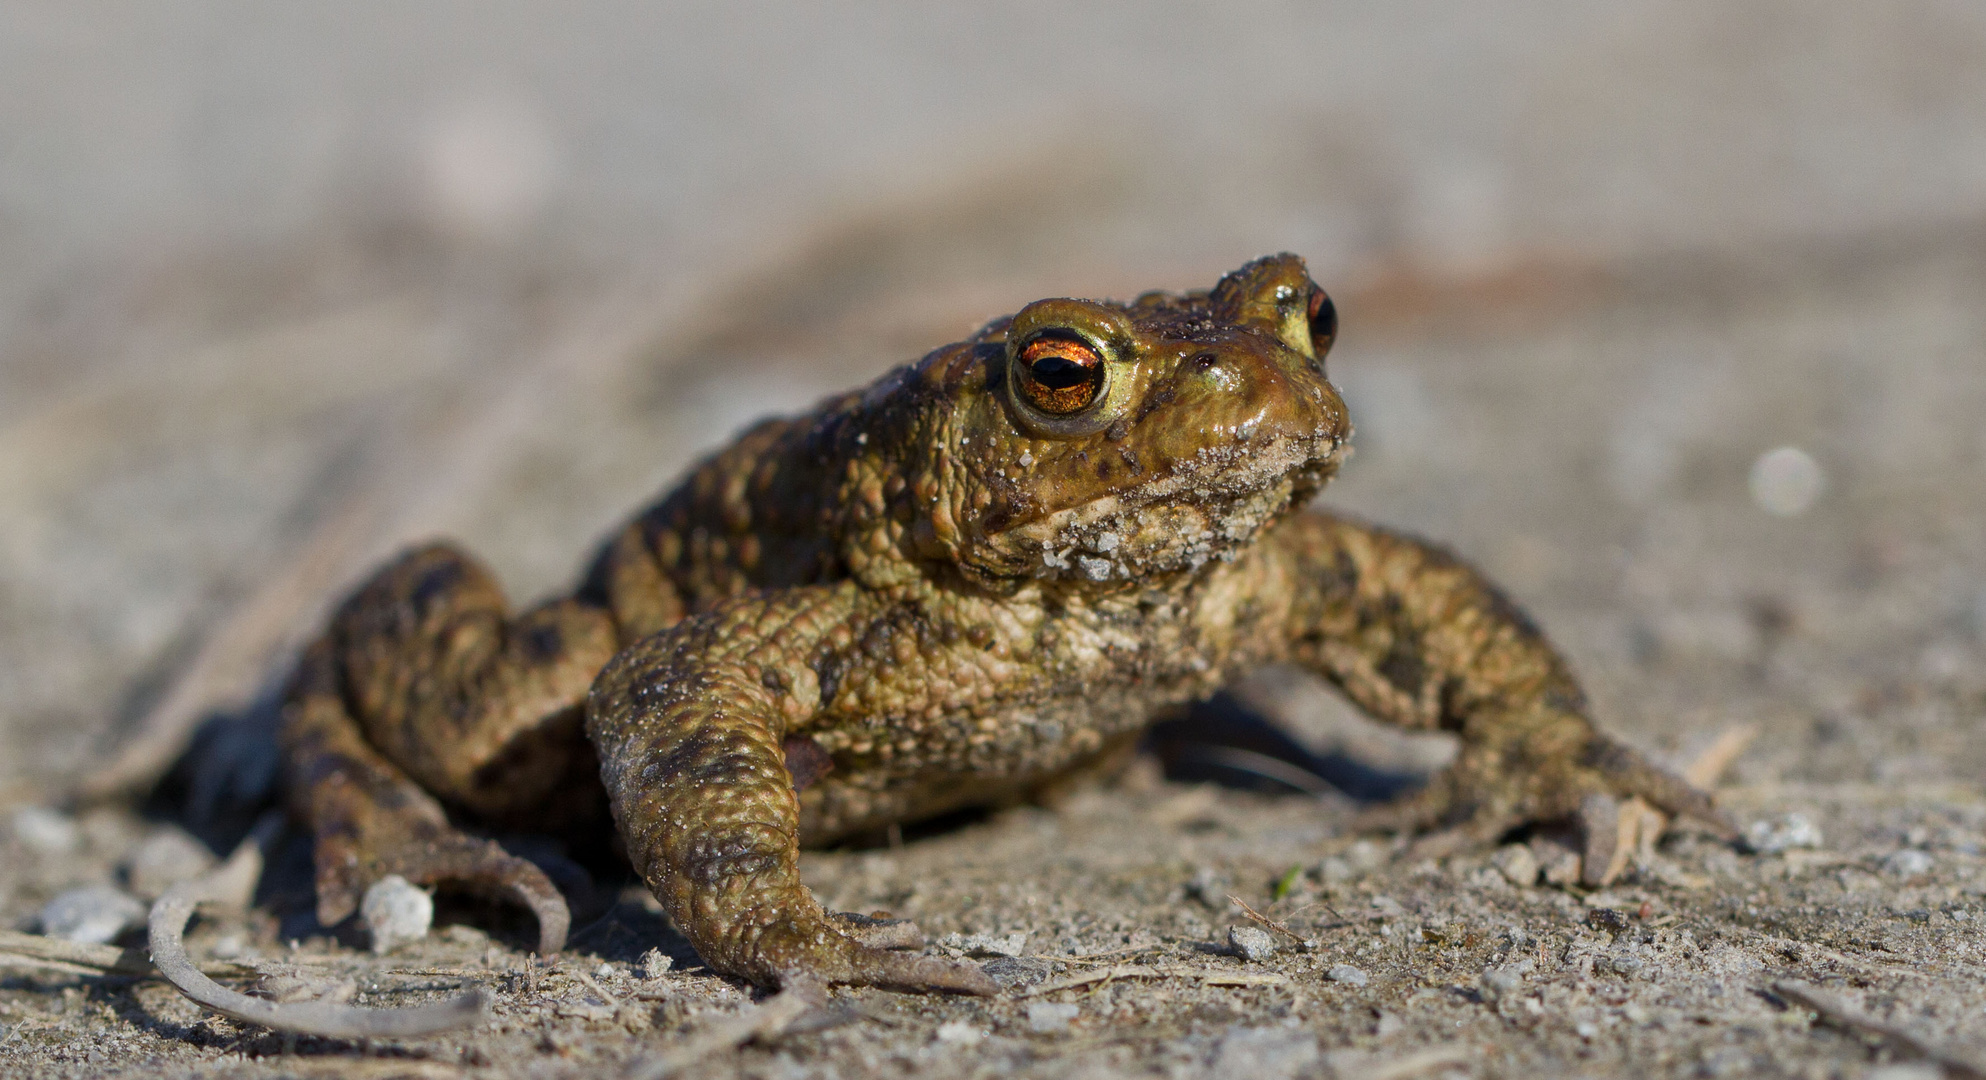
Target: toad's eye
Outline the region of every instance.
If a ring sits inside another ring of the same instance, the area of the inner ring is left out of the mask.
[[[1105,363],[1097,350],[1082,339],[1072,336],[1050,333],[1035,337],[1021,349],[1017,357],[1016,388],[1027,403],[1050,416],[1070,416],[1085,410],[1099,398],[1105,380]]]
[[[1312,285],[1307,312],[1311,337],[1316,357],[1321,361],[1335,339],[1338,322],[1335,306],[1329,296],[1321,289]]]

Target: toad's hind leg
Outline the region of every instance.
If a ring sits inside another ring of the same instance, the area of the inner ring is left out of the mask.
[[[542,606],[511,620],[490,575],[451,548],[432,546],[410,552],[386,567],[343,604],[326,634],[306,651],[289,689],[284,716],[284,750],[294,808],[314,833],[319,920],[329,926],[351,915],[366,887],[392,873],[422,884],[450,883],[522,903],[538,917],[541,951],[562,949],[570,915],[562,897],[539,868],[453,826],[443,808],[443,799],[489,821],[552,827],[581,813],[598,786],[580,728],[585,688],[616,647],[612,623],[605,612],[566,600]]]

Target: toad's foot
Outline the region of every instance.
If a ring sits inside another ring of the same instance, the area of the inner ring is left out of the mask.
[[[328,926],[348,918],[356,909],[365,890],[388,875],[398,875],[415,884],[455,886],[488,897],[517,903],[534,913],[539,929],[538,951],[546,956],[562,951],[571,922],[565,898],[537,865],[508,853],[493,841],[470,836],[422,814],[374,810],[370,822],[355,835],[337,826],[319,827],[315,839],[315,863],[319,921]]]
[[[285,729],[288,756],[302,783],[294,785],[295,811],[313,830],[318,920],[330,927],[355,913],[366,888],[392,873],[418,885],[459,885],[477,893],[518,903],[532,911],[538,921],[540,953],[551,954],[562,950],[571,920],[564,898],[536,865],[510,854],[490,840],[472,837],[451,826],[440,804],[390,765],[359,734],[338,696],[328,648],[321,643],[308,651],[300,664]]]
[[[745,597],[634,644],[607,666],[593,686],[587,727],[599,751],[603,776],[631,860],[675,924],[711,968],[765,985],[851,983],[906,990],[993,994],[998,986],[974,965],[880,948],[921,944],[915,928],[885,920],[827,913],[799,878],[799,806],[787,750],[788,718],[813,703],[792,697],[799,676],[767,676],[779,657],[811,655],[825,629],[812,590],[798,589],[780,597]]]
[[[1582,716],[1548,713],[1543,716],[1492,715],[1472,724],[1457,762],[1422,789],[1391,804],[1364,812],[1353,823],[1359,830],[1424,832],[1412,849],[1421,856],[1435,857],[1468,847],[1491,844],[1510,831],[1531,822],[1570,821],[1581,834],[1581,879],[1589,888],[1603,885],[1619,870],[1625,849],[1633,845],[1640,818],[1623,812],[1628,800],[1638,798],[1665,812],[1701,822],[1726,839],[1736,836],[1735,828],[1706,794],[1680,777],[1658,767],[1631,748],[1591,729]]]

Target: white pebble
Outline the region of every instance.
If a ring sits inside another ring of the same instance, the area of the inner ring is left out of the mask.
[[[964,1020],[953,1020],[940,1025],[936,1030],[935,1035],[937,1041],[964,1047],[976,1046],[986,1038],[986,1032]]]
[[[1509,996],[1522,989],[1527,975],[1535,965],[1528,957],[1515,963],[1486,969],[1480,977],[1480,986],[1485,996],[1491,1000],[1499,1000]]]
[[[433,917],[433,903],[430,895],[398,875],[388,875],[367,889],[361,904],[361,915],[371,933],[374,953],[384,953],[404,943],[419,941],[427,936]]]
[[[1277,951],[1277,942],[1271,934],[1259,928],[1251,926],[1233,926],[1228,930],[1228,943],[1231,952],[1253,962],[1265,961]]]
[[[43,934],[81,943],[100,944],[111,942],[129,927],[142,924],[146,917],[146,908],[141,902],[120,890],[108,885],[91,885],[68,890],[53,898],[39,913]]]
[[[1538,881],[1542,868],[1537,858],[1527,845],[1509,844],[1498,849],[1491,860],[1493,866],[1511,884],[1523,887],[1535,885]]]
[[[82,833],[76,822],[67,815],[47,807],[29,806],[16,811],[12,819],[12,828],[17,839],[26,846],[43,855],[56,856],[74,853],[81,845]]]
[[[1025,1010],[1030,1029],[1037,1033],[1051,1033],[1063,1030],[1080,1014],[1080,1007],[1072,1003],[1031,1002]]]
[[[1326,973],[1326,978],[1331,981],[1347,984],[1356,987],[1365,987],[1369,981],[1368,975],[1361,969],[1351,965],[1340,964],[1330,967]]]
[[[1811,455],[1798,447],[1782,446],[1769,451],[1759,457],[1751,467],[1749,478],[1750,493],[1756,505],[1775,516],[1796,517],[1810,509],[1824,489],[1826,480],[1822,467]]]
[[[1819,849],[1823,843],[1822,833],[1818,827],[1802,813],[1789,813],[1776,820],[1763,820],[1752,823],[1745,832],[1745,845],[1756,853],[1770,854],[1796,848]]]
[[[1360,876],[1360,872],[1345,858],[1333,855],[1325,857],[1318,865],[1315,872],[1318,878],[1326,884],[1337,884],[1350,881]]]
[[[173,885],[199,876],[213,867],[217,860],[205,846],[184,831],[172,826],[155,832],[142,841],[130,856],[127,866],[128,880],[133,892],[147,899],[156,899]]]
[[[1914,848],[1905,848],[1893,852],[1883,860],[1884,869],[1894,875],[1902,877],[1915,877],[1929,872],[1936,860],[1928,853]]]
[[[1270,1027],[1244,1028],[1229,1029],[1216,1046],[1208,1075],[1249,1080],[1292,1080],[1296,1077],[1313,1075],[1320,1056],[1317,1036],[1309,1031]]]

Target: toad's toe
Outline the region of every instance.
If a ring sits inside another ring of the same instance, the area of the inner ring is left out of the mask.
[[[320,833],[317,839],[316,876],[319,921],[329,926],[342,921],[354,912],[366,887],[392,873],[418,885],[457,885],[474,893],[519,904],[534,913],[539,929],[538,952],[548,956],[563,950],[571,920],[565,898],[538,866],[508,853],[492,841],[471,837],[444,826],[438,828],[421,821],[407,836],[389,838]]]

